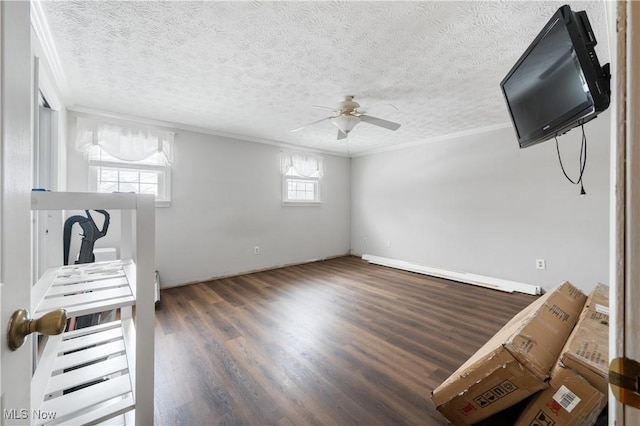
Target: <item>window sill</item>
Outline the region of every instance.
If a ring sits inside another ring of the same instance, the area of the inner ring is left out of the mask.
[[[167,200],[155,200],[155,207],[158,208],[166,208],[171,206],[171,201]]]
[[[283,201],[281,206],[294,207],[303,207],[307,206],[318,207],[322,205],[322,201]]]

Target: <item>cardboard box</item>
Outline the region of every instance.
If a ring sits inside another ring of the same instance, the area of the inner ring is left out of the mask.
[[[609,316],[609,287],[599,282],[589,296],[575,328],[569,337],[562,351],[559,361],[563,366],[573,369],[603,394],[608,394],[608,378],[609,360],[608,356]]]
[[[514,426],[590,426],[594,424],[600,413],[607,403],[607,397],[592,386],[583,378],[573,370],[564,367],[560,367],[554,370],[548,389],[543,390],[534,396],[516,422]]]
[[[459,425],[473,424],[518,402],[539,390],[548,387],[547,380],[551,370],[584,305],[586,296],[570,283],[566,282],[542,296],[518,314],[510,321],[466,362],[432,393],[432,399],[438,410],[453,423]]]

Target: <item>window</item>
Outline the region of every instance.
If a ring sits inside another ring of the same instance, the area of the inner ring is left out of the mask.
[[[321,201],[320,183],[323,171],[322,168],[322,158],[313,156],[305,156],[298,154],[282,154],[281,169],[283,176],[283,204],[288,205],[318,205]]]
[[[97,193],[131,192],[156,195],[156,206],[168,206],[170,202],[170,167],[161,155],[157,154],[141,161],[122,161],[112,156],[99,146],[93,146],[89,152],[89,190]]]
[[[171,198],[170,184],[171,160],[173,134],[166,132],[159,132],[146,129],[127,128],[116,125],[100,123],[79,117],[76,145],[79,150],[86,153],[89,161],[89,190],[100,193],[129,192],[156,195],[156,206],[169,206]]]
[[[103,193],[122,192],[132,192],[144,194],[151,194],[157,197],[159,194],[159,176],[163,172],[139,169],[132,169],[116,167],[98,166],[97,183],[97,192]]]

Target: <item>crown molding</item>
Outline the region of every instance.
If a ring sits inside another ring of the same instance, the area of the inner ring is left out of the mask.
[[[340,157],[350,157],[350,155],[332,151],[323,150],[297,145],[289,144],[269,139],[237,134],[216,131],[211,129],[162,120],[153,119],[118,113],[82,106],[74,105],[67,110],[77,113],[105,117],[111,119],[133,122],[168,129],[181,130],[220,137],[247,142],[259,143],[278,147],[294,151],[299,151],[329,155]]]
[[[52,76],[60,92],[59,95],[62,99],[62,103],[66,104],[65,100],[70,99],[69,85],[60,60],[50,29],[47,19],[43,10],[42,5],[40,0],[31,0],[30,16],[31,26],[39,42],[46,60],[53,75]]]
[[[421,139],[421,140],[404,143],[368,150],[355,154],[351,155],[351,157],[360,157],[391,151],[399,150],[409,148],[426,144],[458,138],[483,133],[509,128],[513,125],[510,123],[502,123],[497,124],[448,134],[431,138]]]

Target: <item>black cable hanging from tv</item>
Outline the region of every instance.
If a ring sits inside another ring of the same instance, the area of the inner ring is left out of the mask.
[[[561,157],[557,135],[555,137],[556,146],[559,162],[563,173],[566,178],[574,185],[581,184],[581,188],[580,195],[583,196],[587,194],[584,189],[583,178],[583,174],[586,166],[587,152],[586,137],[584,129],[584,124],[581,125],[582,134],[581,147],[579,160],[580,162],[580,173],[578,179],[575,181],[569,177],[564,168]]]

